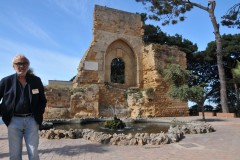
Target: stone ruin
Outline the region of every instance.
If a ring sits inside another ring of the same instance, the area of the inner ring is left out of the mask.
[[[188,116],[188,111],[187,102],[182,102],[177,99],[173,99],[168,96],[169,85],[163,79],[159,72],[159,68],[164,68],[167,64],[172,63],[169,59],[174,58],[174,63],[177,63],[186,68],[186,60],[185,53],[181,52],[177,48],[164,45],[152,44],[144,44],[142,38],[144,34],[143,24],[140,15],[122,11],[106,7],[96,5],[94,12],[93,39],[91,44],[81,60],[78,68],[78,72],[73,82],[71,87],[62,85],[58,86],[50,85],[46,87],[46,96],[48,101],[44,117],[45,119],[60,118],[113,117],[115,114],[119,117],[144,118],[151,117],[161,117]],[[117,61],[121,62],[121,73],[115,73],[113,69]]]

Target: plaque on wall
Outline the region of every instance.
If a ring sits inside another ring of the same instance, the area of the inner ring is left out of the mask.
[[[84,70],[92,70],[97,71],[98,69],[98,62],[94,62],[86,61],[84,63]]]

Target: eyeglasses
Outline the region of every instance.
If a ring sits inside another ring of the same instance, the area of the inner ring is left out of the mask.
[[[16,64],[14,65],[21,66],[27,66],[28,64],[28,62],[18,62],[13,64]]]

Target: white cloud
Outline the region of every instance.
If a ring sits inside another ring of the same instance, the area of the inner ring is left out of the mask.
[[[68,14],[74,16],[78,18],[80,18],[84,21],[87,21],[89,24],[89,18],[92,19],[93,13],[93,8],[95,4],[102,5],[103,5],[107,4],[107,0],[49,0],[49,2],[54,2],[59,8],[63,10]]]
[[[0,13],[0,18],[3,24],[3,25],[7,26],[16,32],[21,33],[19,34],[24,34],[28,36],[30,35],[48,44],[56,46],[59,46],[59,44],[55,42],[47,32],[41,26],[41,25],[34,22],[33,18],[30,18],[30,16],[25,16],[11,9],[7,11],[2,11],[1,15]]]
[[[67,0],[51,0],[51,2],[54,2],[59,8],[63,10],[67,13],[73,16],[80,17],[84,12],[81,11],[86,11],[84,9],[88,8],[86,7],[89,2],[90,1],[82,0],[69,0],[71,1]]]
[[[30,67],[33,68],[35,74],[39,76],[42,80],[44,84],[48,84],[48,80],[70,80],[73,76],[77,74],[77,68],[80,61],[80,57],[72,56],[70,56],[71,54],[57,52],[57,51],[39,48],[22,43],[18,42],[10,41],[3,39],[0,38],[0,53],[1,57],[4,57],[3,61],[1,61],[0,66],[0,79],[10,74],[14,73],[11,63],[12,58],[17,54],[15,53],[20,53],[26,55],[29,59],[31,63]],[[5,46],[10,47],[11,51],[10,50],[6,50]]]
[[[21,27],[19,28],[24,30],[35,37],[46,42],[51,44],[55,46],[59,46],[48,34],[45,30],[41,28],[39,24],[35,24],[32,20],[25,18],[27,17],[23,17],[19,18],[19,16],[17,20],[19,26]]]

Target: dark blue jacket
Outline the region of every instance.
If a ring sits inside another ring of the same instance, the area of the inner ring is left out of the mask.
[[[17,74],[13,74],[4,78],[0,81],[0,100],[2,100],[1,104],[0,105],[0,114],[2,115],[2,119],[4,123],[5,123],[7,127],[10,123],[13,113],[15,106],[15,102],[17,89],[17,85],[18,81],[17,78]],[[43,119],[43,113],[44,113],[47,101],[45,97],[44,88],[40,78],[36,76],[31,74],[27,74],[26,77],[27,83],[29,84],[30,88],[30,105],[31,109],[33,112],[34,117],[37,123],[41,126]]]

